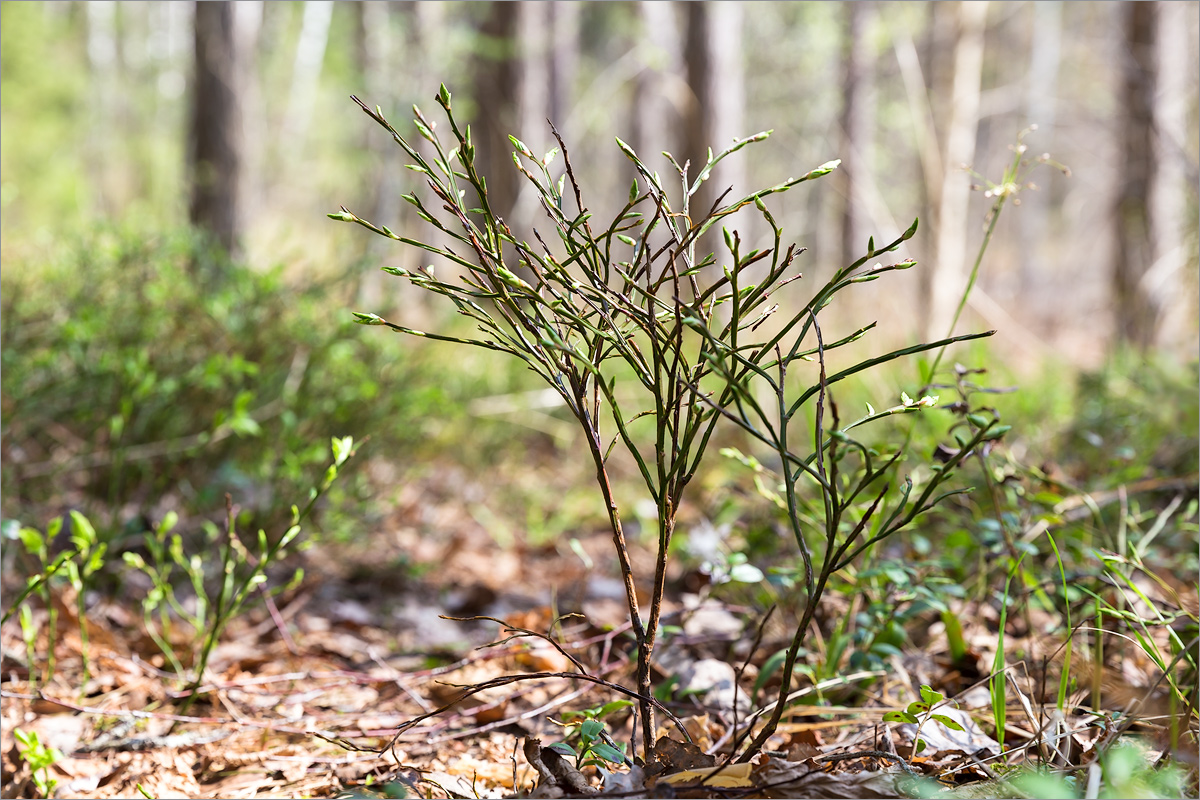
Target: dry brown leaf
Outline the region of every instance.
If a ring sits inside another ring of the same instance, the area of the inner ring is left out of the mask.
[[[711,767],[700,769],[691,769],[659,777],[658,782],[663,782],[671,784],[692,783],[698,783],[703,780],[703,785],[715,787],[734,788],[745,788],[755,785],[751,778],[753,770],[753,765],[748,763],[742,764],[731,764],[724,767]]]
[[[195,797],[201,794],[202,790],[193,770],[197,758],[194,753],[183,753],[172,751],[150,751],[152,752],[123,754],[128,756],[97,790],[96,797],[107,798],[142,797],[136,788],[140,784],[150,796],[163,798],[172,797]]]
[[[656,742],[654,755],[660,772],[675,772],[681,770],[702,769],[715,766],[715,757],[706,753],[699,747],[691,743],[677,741],[664,736]]]
[[[835,800],[858,800],[862,798],[896,798],[901,796],[894,784],[898,774],[887,771],[871,772],[825,771],[811,762],[794,762],[766,758],[754,773],[755,784],[762,789],[761,797],[772,798],[791,798],[798,797]]]

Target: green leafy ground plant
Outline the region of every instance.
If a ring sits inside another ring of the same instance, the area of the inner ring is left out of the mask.
[[[18,728],[13,732],[17,742],[17,750],[20,757],[29,765],[35,787],[45,799],[52,797],[59,781],[51,776],[50,768],[63,758],[63,754],[56,748],[48,746],[41,741],[36,731],[27,732]]]
[[[944,695],[934,690],[927,685],[921,685],[920,690],[921,698],[910,703],[904,710],[888,712],[883,718],[887,722],[907,723],[915,725],[913,755],[917,755],[926,748],[926,742],[920,738],[921,729],[931,720],[939,723],[950,729],[957,731],[964,731],[961,724],[947,715],[937,713],[933,710],[946,699]]]
[[[603,720],[610,715],[628,708],[634,704],[628,700],[614,700],[599,706],[579,711],[565,712],[560,723],[568,732],[564,741],[549,745],[552,749],[574,758],[577,769],[590,765],[600,767],[632,763],[620,745],[614,741]]]
[[[331,439],[332,459],[318,484],[311,489],[304,508],[293,505],[291,523],[283,534],[272,538],[261,528],[254,543],[248,546],[238,535],[231,497],[227,496],[227,522],[224,536],[211,535],[208,544],[215,547],[218,557],[216,563],[198,553],[186,553],[181,535],[171,533],[179,518],[173,511],[144,539],[152,561],[133,551],[122,553],[125,564],[146,574],[153,584],[142,602],[146,630],[182,680],[188,680],[180,715],[185,714],[197,697],[210,656],[225,629],[255,592],[265,600],[300,583],[304,571],[297,568],[288,584],[268,588],[268,569],[283,561],[301,533],[300,523],[309,516],[319,499],[331,488],[341,469],[357,450],[352,436]],[[85,675],[87,670],[86,581],[104,565],[105,545],[96,543],[95,529],[82,513],[70,511],[72,548],[49,560],[49,544],[62,528],[62,517],[52,520],[44,534],[33,528],[21,528],[20,537],[27,550],[38,558],[44,568],[29,578],[21,593],[4,613],[3,623],[18,612],[32,675],[36,659],[37,634],[29,597],[39,595],[49,614],[45,680],[54,674],[56,621],[51,582],[59,572],[64,573],[77,593]],[[185,624],[197,645],[189,660],[195,665],[190,676],[172,641],[171,630],[176,621]],[[195,600],[195,610],[190,613],[177,596],[176,568],[186,577]]]

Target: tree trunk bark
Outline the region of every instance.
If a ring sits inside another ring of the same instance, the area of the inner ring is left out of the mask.
[[[1120,142],[1121,153],[1115,214],[1116,243],[1113,271],[1113,301],[1117,342],[1145,349],[1153,343],[1160,310],[1144,279],[1154,263],[1155,222],[1149,200],[1156,189],[1157,169],[1154,130],[1154,101],[1157,89],[1157,38],[1158,2],[1139,2],[1122,5],[1120,17],[1125,39],[1125,59],[1121,66],[1121,106],[1124,110]]]
[[[640,26],[641,60],[645,65],[635,78],[632,103],[630,144],[640,157],[649,164],[657,165],[657,155],[665,150],[681,160],[685,157],[686,144],[679,132],[686,129],[686,110],[690,104],[678,91],[683,85],[677,3],[641,0],[637,7]]]
[[[474,97],[477,111],[472,122],[473,139],[476,145],[477,170],[486,177],[488,201],[495,215],[508,220],[515,206],[518,174],[511,162],[512,147],[507,137],[511,134],[520,136],[515,126],[518,120],[517,100],[521,90],[516,37],[522,4],[493,1],[486,4],[485,16],[477,32],[478,43],[473,61]]]
[[[685,61],[687,82],[691,90],[691,100],[686,109],[686,135],[684,156],[689,162],[688,180],[689,186],[704,168],[710,147],[714,155],[730,145],[735,137],[752,132],[742,131],[744,111],[744,80],[741,49],[742,9],[738,3],[693,2],[686,5],[687,29],[685,47]],[[690,201],[689,213],[692,220],[697,221],[707,214],[716,199],[732,185],[735,193],[746,188],[742,163],[737,156],[723,162]],[[720,243],[720,231],[711,231],[696,245],[696,260],[700,261]],[[722,261],[718,253],[716,270]]]
[[[331,0],[312,0],[304,3],[301,31],[296,47],[291,85],[286,115],[285,139],[294,159],[303,158],[304,147],[320,80],[329,33],[334,4]]]
[[[957,6],[959,25],[954,52],[953,81],[943,160],[943,175],[935,222],[936,249],[930,268],[926,270],[928,311],[925,317],[925,336],[929,339],[946,337],[963,290],[967,256],[967,235],[970,179],[960,168],[974,161],[978,124],[987,2],[959,2]]]
[[[874,68],[874,58],[869,46],[862,40],[873,8],[869,2],[853,2],[842,5],[843,40],[842,45],[842,107],[840,117],[839,155],[844,161],[834,177],[842,198],[840,255],[842,264],[850,264],[865,251],[866,241],[863,222],[864,213],[861,183],[871,172],[873,126],[871,87]]]
[[[1188,253],[1188,226],[1195,218],[1188,210],[1189,195],[1195,192],[1196,179],[1194,167],[1189,167],[1186,151],[1188,115],[1188,64],[1189,30],[1195,33],[1194,10],[1186,4],[1164,3],[1159,7],[1159,88],[1155,111],[1155,125],[1159,172],[1151,199],[1153,219],[1157,225],[1155,263],[1145,277],[1150,293],[1160,302],[1161,314],[1156,339],[1156,345],[1172,349],[1186,347],[1194,354],[1196,345],[1194,328],[1187,323],[1189,319],[1196,319],[1196,292],[1185,285],[1183,277],[1189,261],[1195,258],[1195,244]]]
[[[1055,153],[1054,136],[1056,120],[1056,100],[1062,40],[1062,3],[1056,0],[1033,4],[1033,30],[1027,79],[1026,124],[1036,124],[1039,130],[1036,140],[1040,151]],[[1050,198],[1045,191],[1023,193],[1022,198],[1024,209],[1017,217],[1025,246],[1019,248],[1019,275],[1013,293],[1004,299],[1013,300],[1019,297],[1041,297],[1043,289],[1041,267],[1047,223],[1052,212]],[[1046,181],[1053,180],[1052,176],[1042,176]]]
[[[210,233],[228,253],[235,255],[241,231],[238,196],[242,152],[241,117],[232,3],[222,0],[195,2],[194,33],[195,73],[193,83],[190,126],[191,130],[189,169],[191,189],[189,219],[194,226]]]
[[[355,16],[355,51],[363,101],[370,107],[379,106],[394,125],[399,126],[403,120],[394,118],[398,111],[398,98],[392,78],[394,72],[390,4],[378,2],[360,2],[353,5]],[[399,196],[402,192],[398,180],[401,150],[381,128],[364,117],[363,149],[372,155],[362,182],[367,192],[366,204],[372,221],[399,230]],[[365,244],[367,257],[360,275],[357,294],[359,303],[364,307],[378,308],[383,296],[385,279],[376,265],[392,247],[390,241],[382,237],[369,237]],[[398,286],[399,282],[390,281],[388,286]]]
[[[550,96],[549,116],[569,144],[573,138],[572,121],[570,116],[578,67],[580,20],[580,3],[550,3],[552,41],[549,54]]]
[[[239,215],[242,220],[253,220],[265,204],[267,190],[264,169],[269,143],[268,122],[262,98],[261,86],[256,69],[259,34],[262,28],[265,3],[261,0],[239,0],[234,6],[234,23],[238,81],[242,126],[242,148],[238,203]]]

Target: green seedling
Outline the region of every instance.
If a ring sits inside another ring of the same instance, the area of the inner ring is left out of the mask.
[[[574,758],[577,769],[590,765],[603,768],[607,765],[632,765],[632,761],[612,738],[601,719],[613,713],[632,706],[633,702],[626,700],[615,700],[600,706],[582,711],[565,712],[562,722],[556,722],[571,732],[564,741],[549,745],[552,749]],[[575,742],[574,746],[568,742]]]
[[[83,671],[82,683],[86,683],[90,676],[89,651],[89,641],[87,623],[86,599],[91,585],[91,578],[104,566],[108,543],[100,542],[94,527],[84,515],[75,510],[71,510],[71,540],[77,555],[65,562],[67,576],[75,592],[81,642],[81,655]]]
[[[34,592],[39,596],[48,614],[47,633],[47,655],[46,666],[42,677],[43,681],[49,681],[54,673],[57,630],[57,607],[52,601],[50,586],[51,579],[77,557],[76,550],[68,550],[50,560],[50,544],[62,529],[62,517],[54,517],[47,526],[45,534],[32,527],[24,527],[19,530],[18,535],[27,553],[35,558],[41,569],[27,579],[25,587],[5,613],[0,624],[19,611],[19,619],[29,662],[31,680],[36,680],[33,671],[37,630],[33,618],[32,610],[26,602]]]
[[[26,732],[18,728],[13,732],[17,742],[18,755],[29,765],[34,783],[42,797],[50,798],[59,781],[51,776],[50,768],[64,756],[57,748],[47,746],[40,741],[36,731]]]
[[[944,695],[931,689],[928,685],[922,685],[920,689],[921,699],[910,703],[905,710],[888,712],[882,719],[887,722],[909,723],[917,726],[914,735],[914,743],[913,756],[926,749],[927,744],[920,736],[921,730],[929,720],[933,720],[953,730],[964,731],[962,725],[952,718],[944,714],[936,713],[932,710],[946,699]]]
[[[356,450],[352,437],[334,438],[331,444],[333,459],[319,484],[310,490],[308,502],[303,509],[293,506],[291,526],[273,542],[259,529],[254,553],[239,537],[231,500],[227,500],[227,517],[225,537],[211,524],[206,528],[209,542],[217,551],[219,569],[215,594],[206,584],[206,565],[210,563],[198,553],[185,553],[183,538],[172,531],[179,521],[176,513],[168,513],[152,534],[145,536],[150,562],[137,553],[124,553],[125,562],[151,578],[152,586],[143,602],[144,622],[148,633],[183,680],[187,673],[171,642],[172,621],[179,619],[186,623],[200,642],[194,661],[196,667],[190,679],[181,712],[185,713],[194,701],[210,656],[227,624],[238,614],[252,593],[257,591],[265,598],[294,587],[303,578],[303,570],[298,569],[286,585],[266,588],[266,570],[284,559],[301,532],[300,522],[308,516],[317,501],[332,485],[340,469]],[[174,576],[177,569],[187,577],[196,601],[193,613],[177,598]]]
[[[334,437],[331,442],[333,461],[327,468],[321,482],[310,490],[308,503],[301,509],[293,505],[291,526],[272,543],[263,529],[258,531],[256,552],[253,557],[237,535],[232,507],[227,495],[227,538],[220,547],[221,569],[219,589],[215,598],[210,598],[212,609],[205,627],[196,666],[179,714],[185,715],[197,696],[209,659],[229,621],[239,613],[252,591],[258,590],[269,596],[294,587],[303,578],[303,571],[298,569],[289,583],[269,590],[265,588],[267,567],[285,559],[288,546],[295,542],[301,531],[300,522],[308,516],[318,500],[330,487],[338,475],[338,471],[355,452],[353,437]]]

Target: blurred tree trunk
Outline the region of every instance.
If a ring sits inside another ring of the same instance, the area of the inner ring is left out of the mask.
[[[924,336],[929,339],[946,337],[963,289],[967,265],[968,212],[971,181],[960,167],[973,163],[979,118],[982,61],[987,2],[960,2],[955,4],[958,22],[954,48],[952,87],[942,158],[943,172],[934,218],[935,249],[933,258],[922,274],[925,283],[923,295],[927,304],[924,320]]]
[[[564,3],[550,3],[552,40],[549,57],[550,83],[550,99],[549,116],[569,145],[573,132],[571,115],[578,64],[581,4],[568,2]]]
[[[393,78],[396,67],[392,44],[395,38],[391,31],[390,4],[379,2],[354,3],[354,31],[356,63],[359,69],[361,98],[369,107],[379,106],[397,127],[402,120],[396,119],[400,111],[398,88]],[[365,181],[369,194],[366,205],[374,222],[394,227],[399,209],[397,171],[402,151],[379,126],[364,117],[362,148],[373,155]],[[369,251],[377,254],[387,247],[387,239],[372,236]]]
[[[189,220],[195,227],[209,232],[228,253],[235,254],[241,232],[241,223],[238,193],[242,155],[241,113],[232,3],[222,0],[195,2],[194,22],[195,70],[191,99],[189,163],[190,189]]]
[[[511,162],[512,147],[507,136],[517,134],[518,111],[517,102],[521,89],[516,37],[522,4],[493,1],[483,4],[484,17],[477,30],[472,67],[473,77],[473,96],[477,109],[472,122],[472,137],[476,147],[477,168],[487,181],[488,202],[495,214],[507,220],[511,216],[516,200],[518,174]]]
[[[356,63],[358,68],[360,99],[370,107],[379,106],[398,127],[401,121],[395,118],[400,108],[394,79],[396,60],[393,55],[390,11],[392,4],[377,2],[354,3],[354,36]],[[364,200],[372,221],[398,230],[400,186],[398,172],[401,168],[401,150],[381,128],[364,116],[362,149],[371,155],[362,183],[367,196]],[[379,237],[370,237],[365,241],[366,255],[357,290],[358,302],[366,307],[377,308],[383,296],[384,277],[375,264],[391,249],[389,240]]]
[[[301,31],[297,42],[285,124],[285,140],[287,148],[295,159],[302,158],[306,139],[317,95],[328,39],[334,4],[331,0],[310,0],[303,4],[303,15]]]
[[[942,3],[928,3],[926,7],[928,19],[919,49],[912,36],[907,35],[904,26],[894,26],[893,49],[904,86],[913,128],[918,160],[922,179],[918,185],[923,206],[919,216],[924,234],[913,242],[923,265],[932,262],[931,251],[927,242],[931,241],[932,218],[939,199],[943,172],[941,153],[938,143],[939,123],[935,116],[933,101],[938,92],[935,88],[934,77],[941,71],[935,68],[950,46],[938,38],[939,20],[946,15]],[[921,320],[927,310],[925,305],[928,294],[927,280],[923,268],[919,282],[920,292]],[[923,335],[924,324],[917,326]]]
[[[557,145],[546,120],[552,121],[571,149],[573,144],[570,130],[569,103],[576,73],[579,42],[578,15],[580,6],[575,3],[531,2],[527,0],[519,4],[520,13],[518,34],[520,57],[519,77],[518,126],[510,132],[524,142],[538,158]],[[523,228],[530,224],[538,212],[537,195],[523,178],[516,177],[516,200],[511,223]],[[506,153],[512,149],[505,138]]]
[[[264,168],[269,138],[267,117],[262,99],[261,86],[256,66],[259,35],[262,27],[265,8],[264,0],[240,0],[234,4],[234,25],[243,137],[242,164],[238,199],[241,217],[246,220],[254,220],[265,201],[266,190]]]
[[[679,133],[684,129],[684,111],[689,104],[679,91],[683,86],[677,4],[655,0],[642,0],[636,4],[640,26],[639,47],[642,51],[640,60],[645,65],[635,78],[632,97],[631,130],[630,144],[640,157],[649,163],[664,149],[682,160],[684,143]]]
[[[1028,124],[1036,124],[1040,130],[1036,138],[1040,151],[1055,153],[1054,140],[1059,66],[1062,46],[1062,3],[1058,0],[1048,0],[1033,4],[1033,26],[1027,82],[1026,114]],[[1023,193],[1024,212],[1016,216],[1025,246],[1019,248],[1019,275],[1014,295],[1023,298],[1042,297],[1041,271],[1043,247],[1048,219],[1052,212],[1050,197],[1043,191]],[[1054,180],[1053,176],[1045,175],[1045,180]]]
[[[1157,2],[1123,3],[1119,17],[1124,38],[1124,59],[1121,65],[1121,127],[1116,214],[1116,244],[1113,269],[1113,299],[1116,340],[1144,349],[1153,343],[1161,309],[1146,280],[1154,263],[1155,226],[1150,199],[1156,190],[1157,170],[1154,110],[1158,79],[1156,44],[1159,7]]]
[[[1195,238],[1189,247],[1189,225],[1195,226],[1195,216],[1187,209],[1195,203],[1197,179],[1195,166],[1190,164],[1186,154],[1189,107],[1188,67],[1189,31],[1195,33],[1194,8],[1182,3],[1162,3],[1159,7],[1159,84],[1154,123],[1159,170],[1152,197],[1152,218],[1157,222],[1156,262],[1146,277],[1150,293],[1161,300],[1162,315],[1158,326],[1156,344],[1170,348],[1195,346],[1194,333],[1189,329],[1188,320],[1195,318],[1196,289],[1184,285],[1183,277],[1190,260],[1195,264]]]
[[[527,0],[520,5],[520,49],[521,53],[520,132],[513,132],[539,156],[555,144],[546,119],[551,120],[570,145],[569,119],[571,91],[577,70],[579,39],[578,21],[579,7],[576,3],[531,2]]]
[[[683,156],[689,161],[688,180],[690,185],[705,167],[709,148],[716,154],[730,145],[735,138],[753,133],[744,129],[744,78],[741,36],[742,32],[742,4],[725,2],[715,3],[706,1],[686,4],[685,59],[687,82],[692,92],[685,116],[686,143]],[[692,197],[689,210],[693,221],[704,217],[721,193],[732,185],[735,189],[727,200],[746,190],[744,160],[736,157],[722,162],[702,188]],[[721,232],[711,230],[696,247],[697,261],[715,250]]]
[[[510,133],[523,141],[538,157],[545,153],[552,138],[545,121],[550,116],[553,99],[551,52],[552,46],[552,29],[557,3],[537,2],[523,0],[519,5],[518,35],[520,84],[518,99],[518,124]],[[525,182],[519,181],[519,193],[524,193]]]
[[[863,1],[842,4],[842,106],[840,115],[839,155],[844,161],[834,177],[841,196],[841,230],[840,255],[842,264],[849,264],[862,255],[866,244],[863,221],[864,213],[862,181],[870,177],[873,145],[873,90],[874,56],[869,44],[864,42],[864,33],[874,9],[871,3]]]

